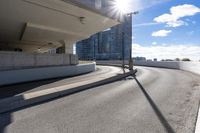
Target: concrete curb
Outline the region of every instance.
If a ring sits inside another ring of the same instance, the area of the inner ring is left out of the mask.
[[[134,66],[139,66],[154,67],[161,68],[174,69],[186,71],[194,73],[200,75],[200,62],[192,62],[176,61],[135,61],[134,64]],[[113,64],[117,65],[118,64],[122,64],[121,62],[123,61],[119,60],[115,60],[101,61],[99,60],[95,63],[100,64],[105,64],[103,65]],[[128,62],[126,59],[125,64],[128,64]]]
[[[6,98],[0,101],[0,114],[12,111],[20,108],[25,107],[29,105],[37,104],[52,99],[75,93],[89,89],[93,87],[95,87],[113,82],[124,78],[128,76],[135,75],[135,73],[138,71],[136,70],[133,71],[129,72],[108,78],[99,80],[98,81],[92,80],[88,81],[84,81],[83,80],[82,85],[78,86],[74,84],[73,84],[66,86],[57,87],[39,91],[25,94],[12,97],[8,98]]]
[[[40,80],[47,79],[63,77],[80,75],[81,74],[88,73],[96,70],[96,63],[90,63],[86,64],[81,64],[73,66],[74,65],[68,66],[60,66],[46,67],[32,68],[28,69],[24,69],[5,71],[0,71],[0,86],[2,86],[14,84],[27,82]]]
[[[199,106],[199,108],[198,107],[197,122],[196,123],[195,133],[200,133],[200,106]],[[199,104],[200,105],[200,104]]]

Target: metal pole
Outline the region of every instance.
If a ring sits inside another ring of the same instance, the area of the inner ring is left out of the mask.
[[[96,39],[94,39],[94,52],[93,59],[95,62],[96,58],[96,49],[95,44],[96,46]]]
[[[122,66],[123,70],[125,67],[125,63],[124,50],[124,32],[122,32]]]
[[[132,53],[132,37],[131,37],[131,41],[130,50],[129,65],[129,70],[133,70],[133,66]],[[127,14],[129,16],[130,14],[131,28],[131,36],[132,36],[132,19],[133,15],[135,15],[139,13],[137,10],[136,12],[134,12]]]
[[[132,53],[132,38],[133,37],[129,38],[131,41],[130,47],[130,51],[129,64],[129,69],[130,71],[133,70],[133,66]],[[133,16],[132,12],[130,15],[131,27],[131,37],[132,35],[132,14]]]

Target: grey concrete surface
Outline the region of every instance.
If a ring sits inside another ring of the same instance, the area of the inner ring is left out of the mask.
[[[187,71],[197,74],[199,74],[200,76],[200,62],[188,62],[178,61],[180,62],[174,61],[135,61],[134,64],[136,66],[142,66],[155,67],[164,68],[175,69]],[[105,61],[101,60],[96,62],[98,63],[96,64],[102,64],[106,65],[111,64],[117,65],[122,64],[122,61],[118,60],[113,60]],[[126,64],[128,64],[128,61],[125,61]]]
[[[57,66],[66,65],[77,65],[78,63],[78,57],[77,55],[69,54],[47,54],[31,53],[13,52],[6,52],[0,51],[0,71],[3,71],[17,69],[31,68],[38,67]]]
[[[110,15],[94,10],[85,6],[81,6],[86,3],[73,0],[14,0],[0,0],[0,18],[1,22],[0,25],[0,29],[5,29],[0,31],[0,39],[1,41],[0,46],[3,48],[19,48],[26,52],[37,52],[39,48],[41,52],[45,52],[52,48],[56,48],[61,46],[58,41],[62,41],[67,40],[65,44],[71,47],[74,43],[88,38],[92,35],[96,33],[104,30],[116,25],[120,23],[119,21],[120,17],[118,18],[109,17]],[[74,53],[72,48],[69,52],[68,49],[64,52],[69,53]],[[109,4],[104,3],[102,6],[105,6],[110,8]],[[102,10],[105,11],[105,8],[102,7]],[[11,8],[12,5],[16,5]],[[61,19],[63,21],[57,21]]]
[[[199,133],[200,131],[200,106],[199,109],[197,119],[195,131],[195,133]]]
[[[200,76],[200,62],[180,62],[180,69],[182,70],[189,71],[193,73],[199,74]]]
[[[96,67],[96,64],[94,63],[87,63],[89,64],[84,64],[68,66],[62,66],[46,67],[32,68],[28,69],[24,69],[5,71],[0,71],[0,86],[12,84],[27,82],[39,80],[46,79],[57,78],[62,77],[73,76],[82,74],[95,71]]]
[[[96,87],[92,89],[61,98],[56,100],[43,103],[39,105],[3,114],[0,114],[0,131],[4,133],[41,133],[39,132],[48,133],[193,133],[195,128],[195,122],[197,115],[198,105],[200,98],[200,76],[188,72],[176,70],[145,67],[138,67],[139,72],[137,74],[136,79],[128,80],[123,80],[102,86]]]

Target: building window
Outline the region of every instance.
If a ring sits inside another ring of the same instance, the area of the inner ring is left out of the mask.
[[[102,7],[102,0],[95,0],[95,8],[97,9],[101,9]]]

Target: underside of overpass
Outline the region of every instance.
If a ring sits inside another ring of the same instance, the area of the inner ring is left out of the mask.
[[[27,82],[37,80],[61,77],[66,76],[71,76],[96,70],[95,63],[80,65],[77,56],[73,54],[73,46],[76,42],[87,38],[96,33],[109,28],[118,24],[122,21],[119,18],[112,16],[109,11],[112,6],[108,3],[114,0],[0,0],[0,78],[2,82],[0,85],[4,85],[16,83]],[[62,54],[55,54],[55,52],[51,53],[53,51],[58,48],[62,48]]]
[[[109,7],[103,7],[96,4],[103,4],[101,3],[96,3],[95,4],[96,0],[91,1],[91,3],[87,3],[87,0],[84,2],[80,0],[13,0],[0,0],[0,21],[1,19],[0,28],[0,50],[11,51],[13,50],[18,51],[28,52],[35,53],[39,52],[41,53],[46,52],[50,49],[57,48],[61,46],[65,46],[65,53],[69,53],[72,54],[73,50],[73,44],[76,42],[87,38],[93,34],[106,29],[115,25],[119,24],[118,18],[114,18],[105,13],[105,8],[108,10]],[[95,6],[91,6],[92,3]]]

